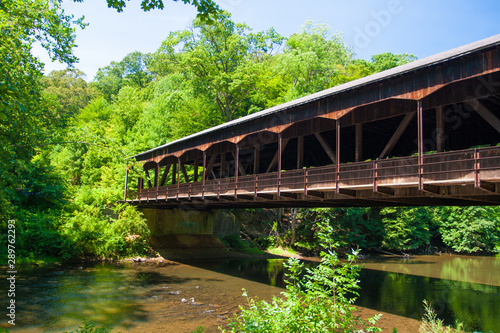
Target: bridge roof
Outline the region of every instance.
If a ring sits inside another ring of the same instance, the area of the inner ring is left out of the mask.
[[[254,121],[260,118],[264,118],[306,104],[365,86],[370,85],[409,73],[445,62],[500,45],[500,34],[463,46],[450,50],[400,66],[381,72],[355,80],[291,101],[224,123],[176,140],[140,153],[131,157],[140,160],[148,159],[153,152],[167,148],[174,148],[179,144],[188,144],[189,141],[199,137],[227,130],[233,127]]]

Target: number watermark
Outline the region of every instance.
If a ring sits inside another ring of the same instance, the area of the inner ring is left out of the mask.
[[[15,233],[16,229],[15,220],[8,220],[8,232],[7,247],[8,267],[7,274],[8,288],[7,295],[9,300],[7,310],[8,323],[15,326],[16,314],[15,294],[16,290],[16,250],[15,252],[16,235]]]

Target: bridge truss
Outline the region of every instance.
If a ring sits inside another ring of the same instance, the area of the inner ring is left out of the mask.
[[[345,84],[226,123],[136,155],[136,159],[143,162],[144,176],[138,179],[137,190],[128,185],[128,169],[124,200],[132,204],[167,208],[192,207],[199,209],[230,207],[313,207],[443,205],[496,205],[500,203],[500,66],[500,35]]]

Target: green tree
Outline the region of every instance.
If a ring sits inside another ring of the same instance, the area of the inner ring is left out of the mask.
[[[288,38],[283,54],[279,54],[279,63],[277,68],[286,81],[292,86],[284,100],[290,100],[332,87],[350,80],[346,77],[348,64],[352,61],[353,53],[351,49],[343,43],[342,34],[332,34],[329,25],[320,23],[316,24],[309,20],[303,25],[300,32],[294,34]]]
[[[214,0],[181,0],[185,4],[190,4],[197,8],[198,13],[197,17],[202,20],[209,21],[216,14],[220,13],[220,9]],[[141,7],[144,11],[148,11],[152,9],[164,9],[164,2],[161,0],[141,0]],[[119,12],[123,11],[126,5],[126,0],[106,0],[109,8],[115,8]],[[73,0],[76,2],[83,2],[83,0]],[[177,2],[178,0],[172,0]]]
[[[31,53],[34,44],[39,43],[45,48],[53,60],[57,60],[71,65],[76,61],[76,57],[72,54],[75,38],[75,28],[73,22],[82,28],[86,25],[79,19],[75,21],[73,15],[66,15],[61,8],[61,1],[37,0],[31,1],[29,5],[24,0],[0,1],[0,30],[2,38],[0,45],[0,187],[0,215],[11,214],[12,210],[10,199],[14,197],[14,188],[19,188],[25,176],[19,170],[30,169],[31,158],[34,154],[33,145],[44,141],[48,134],[48,111],[41,106],[41,88],[39,80],[42,76],[43,63]]]
[[[395,67],[411,62],[417,59],[415,55],[403,53],[404,54],[395,54],[389,52],[385,53],[379,54],[371,56],[371,65],[374,72],[378,72],[386,70]]]
[[[152,66],[157,73],[161,71],[166,74],[165,68],[169,69],[176,68],[183,71],[187,78],[191,80],[198,93],[206,96],[215,103],[220,112],[219,121],[225,122],[262,108],[262,105],[255,105],[252,101],[252,95],[256,92],[265,70],[264,63],[280,45],[283,39],[272,29],[264,32],[252,33],[248,26],[231,21],[229,13],[223,13],[213,24],[207,24],[199,20],[195,20],[192,29],[174,32],[163,42],[159,50],[153,55]]]
[[[85,74],[80,70],[72,68],[58,71],[53,71],[48,75],[41,78],[41,82],[43,89],[44,99],[54,102],[49,110],[53,122],[56,122],[59,128],[65,128],[68,124],[69,120],[76,116],[82,108],[88,105],[93,96],[93,92],[91,88],[85,80]]]
[[[432,211],[425,207],[386,207],[381,210],[380,213],[384,227],[385,235],[383,242],[383,246],[389,249],[404,250],[414,249],[427,246],[430,242],[433,219]]]
[[[436,209],[436,219],[440,225],[439,229],[443,240],[446,245],[451,247],[454,251],[471,253],[474,252],[500,252],[500,212],[498,207],[472,207],[443,207]]]

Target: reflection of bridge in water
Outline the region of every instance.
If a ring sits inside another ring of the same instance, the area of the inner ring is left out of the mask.
[[[205,209],[223,207],[391,206],[404,205],[495,205],[500,203],[500,104],[500,35],[345,84],[220,125],[136,155],[136,160],[144,162],[145,177],[139,179],[137,191],[126,190],[127,201],[144,207],[169,208],[192,206]]]

